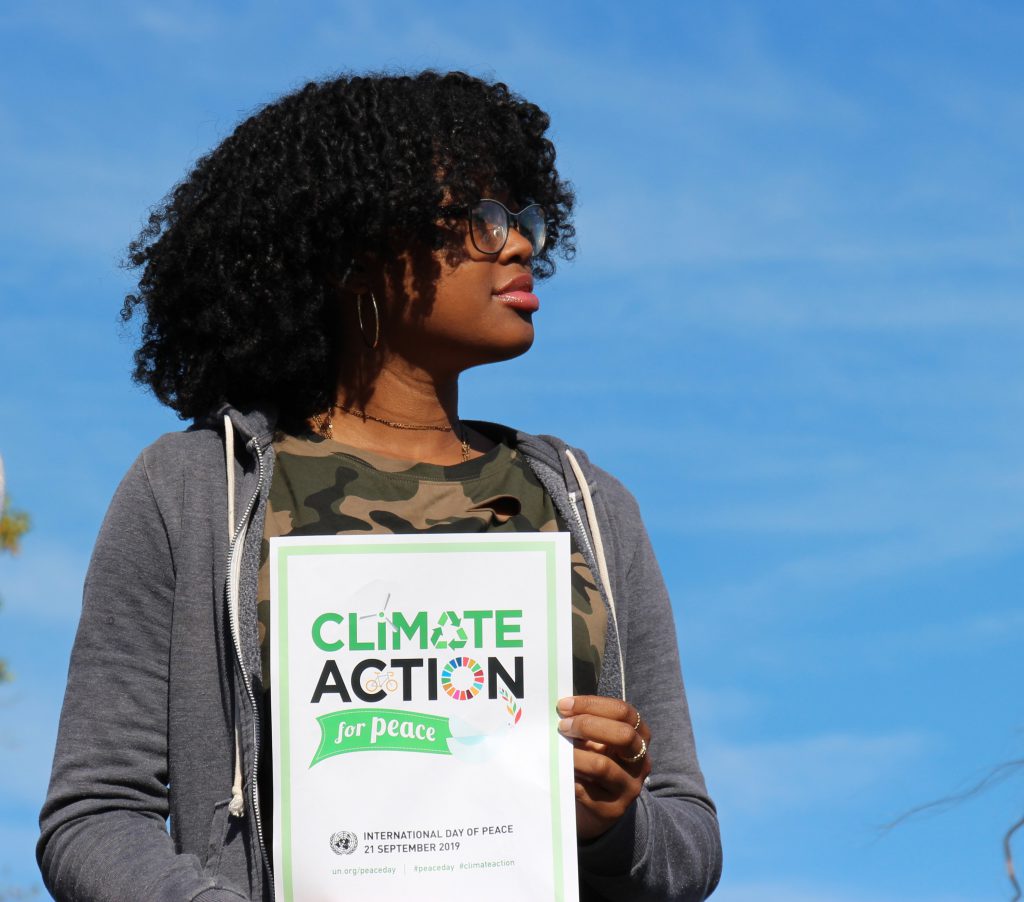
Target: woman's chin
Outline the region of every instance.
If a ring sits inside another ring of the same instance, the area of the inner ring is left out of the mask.
[[[496,354],[501,355],[495,357],[494,361],[508,360],[523,355],[532,347],[535,337],[535,331],[532,322],[532,313],[516,313],[522,317],[525,328],[520,335],[513,340],[496,348]]]
[[[466,368],[478,366],[510,360],[525,354],[532,346],[535,336],[534,329],[528,317],[524,322],[528,328],[517,330],[519,334],[503,336],[501,341],[486,342],[482,341],[474,345],[471,354],[472,361]]]

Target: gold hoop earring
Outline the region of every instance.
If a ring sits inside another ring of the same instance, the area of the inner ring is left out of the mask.
[[[370,350],[376,350],[379,344],[380,334],[380,316],[378,306],[374,295],[371,291],[369,294],[374,314],[374,328],[372,342],[367,336],[362,313],[362,305],[363,295],[358,296],[356,302],[359,327],[364,341]]]

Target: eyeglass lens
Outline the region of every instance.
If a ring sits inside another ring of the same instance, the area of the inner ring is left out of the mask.
[[[513,214],[498,201],[484,199],[470,211],[471,236],[477,249],[483,253],[499,253],[507,241],[510,221],[531,244],[533,254],[538,254],[543,250],[546,239],[546,221],[543,207],[537,204],[529,205],[517,214]]]

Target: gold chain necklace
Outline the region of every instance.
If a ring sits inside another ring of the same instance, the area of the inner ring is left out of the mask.
[[[324,437],[333,440],[333,429],[332,414],[334,410],[339,410],[347,414],[371,420],[391,428],[413,431],[433,431],[453,433],[455,429],[450,425],[418,424],[403,423],[376,416],[364,411],[335,404],[329,407],[325,415],[315,414],[312,418],[318,432]],[[465,429],[460,420],[458,425],[461,447],[462,463],[470,460],[470,447],[466,438]]]

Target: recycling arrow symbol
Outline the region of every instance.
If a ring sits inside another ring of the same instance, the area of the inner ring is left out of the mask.
[[[461,618],[453,611],[444,611],[437,620],[437,625],[431,634],[431,644],[434,648],[443,649],[459,649],[464,647],[468,641],[465,630],[461,626]],[[450,636],[453,630],[456,638],[442,638],[443,634]]]

